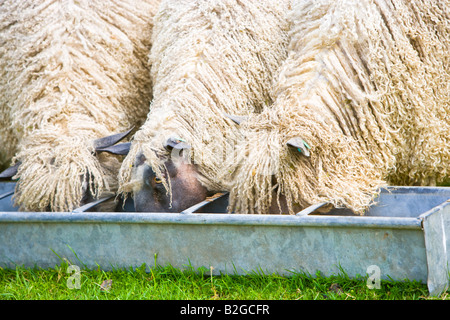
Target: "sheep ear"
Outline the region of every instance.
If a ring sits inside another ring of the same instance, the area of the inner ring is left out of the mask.
[[[117,155],[127,155],[130,149],[131,145],[130,141],[125,143],[123,143],[111,146],[104,148],[98,148],[97,147],[96,152],[106,152]]]
[[[311,148],[304,140],[299,137],[297,137],[290,139],[287,143],[288,146],[295,148],[301,153],[307,157],[311,156],[310,155],[310,151],[309,151]]]
[[[180,150],[184,149],[188,149],[192,147],[189,144],[185,143],[183,139],[177,138],[169,138],[166,142],[164,146],[165,148],[169,150],[174,149]]]
[[[0,179],[10,179],[17,174],[19,166],[22,163],[18,162],[16,164],[8,168],[0,173]]]
[[[237,124],[239,125],[243,122],[247,121],[248,120],[248,116],[241,116],[231,115],[224,113],[224,115],[233,121]]]
[[[131,128],[125,132],[112,135],[94,140],[94,147],[96,151],[100,149],[103,149],[112,146],[120,141],[126,137],[132,132],[133,128]]]

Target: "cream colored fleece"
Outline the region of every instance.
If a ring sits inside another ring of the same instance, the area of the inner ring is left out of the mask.
[[[159,1],[155,0],[121,1],[79,0],[58,0],[22,1],[8,0],[0,2],[0,140],[6,159],[14,155],[13,162],[20,161],[15,199],[23,210],[38,210],[69,211],[79,205],[83,192],[83,184],[88,183],[94,195],[117,191],[117,174],[121,159],[103,154],[97,158],[93,152],[93,139],[113,134],[139,125],[145,120],[152,94],[148,60],[153,20]]]
[[[273,78],[286,55],[287,36],[288,24],[286,15],[290,7],[290,1],[214,0],[168,0],[162,2],[155,19],[152,48],[150,58],[154,95],[147,121],[134,136],[130,152],[123,162],[120,175],[121,189],[125,194],[139,188],[141,182],[140,177],[133,177],[132,166],[138,153],[144,153],[146,161],[162,179],[161,172],[168,154],[163,145],[169,137],[180,138],[190,145],[190,159],[198,168],[201,182],[210,190],[226,190],[230,181],[219,181],[217,176],[227,158],[232,158],[237,141],[241,138],[238,126],[224,114],[243,115],[261,111],[265,106],[272,104],[270,93]],[[163,180],[164,184],[170,194],[170,181]]]
[[[268,107],[259,115],[252,116],[243,126],[245,137],[237,148],[238,157],[224,167],[224,177],[234,181],[230,196],[230,210],[239,213],[266,213],[274,197],[285,194],[292,215],[294,203],[303,207],[324,201],[330,202],[337,207],[346,207],[362,215],[372,202],[380,187],[388,183],[396,185],[432,185],[450,174],[450,75],[449,71],[450,51],[450,2],[446,0],[431,1],[385,0],[296,0],[289,18],[291,25],[289,51],[272,91],[273,106]],[[309,159],[285,143],[295,137],[300,137],[311,147]]]

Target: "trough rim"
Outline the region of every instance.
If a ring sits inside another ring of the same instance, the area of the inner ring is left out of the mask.
[[[247,226],[273,226],[296,227],[335,227],[370,228],[413,229],[417,230],[422,229],[422,218],[382,217],[344,216],[314,216],[276,215],[247,215],[235,214],[199,213],[191,214],[147,212],[149,213],[126,212],[18,212],[0,212],[0,223],[65,223],[70,224],[75,223],[98,224],[157,224],[206,225]]]
[[[86,208],[78,208],[70,212],[10,212],[0,211],[0,223],[55,223],[118,224],[129,224],[212,225],[239,226],[274,226],[297,227],[335,227],[358,228],[378,228],[401,229],[423,230],[423,220],[437,211],[441,210],[443,206],[450,205],[450,199],[415,217],[395,217],[361,216],[315,215],[309,215],[311,208],[322,204],[314,205],[305,209],[305,214],[290,215],[260,214],[201,213],[197,213],[194,211],[208,202],[206,200],[180,213],[150,212],[90,212],[84,210],[110,198],[104,198],[87,205]],[[399,186],[390,186],[380,189],[380,191],[399,194],[407,194],[411,192],[425,194],[430,191],[437,192],[448,192],[449,187],[421,187]]]

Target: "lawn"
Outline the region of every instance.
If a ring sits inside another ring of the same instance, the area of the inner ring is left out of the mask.
[[[344,273],[329,277],[324,277],[319,274],[313,276],[295,273],[289,276],[282,276],[275,274],[265,274],[261,272],[252,272],[244,276],[224,274],[214,275],[206,268],[180,270],[170,266],[158,266],[150,268],[145,264],[137,268],[105,270],[97,269],[70,269],[68,263],[64,262],[50,269],[17,267],[13,269],[0,269],[0,299],[7,300],[166,300],[400,300],[449,299],[447,292],[438,297],[430,297],[425,284],[410,281],[400,282],[386,281],[382,280],[378,289],[367,287],[367,276],[351,279]]]

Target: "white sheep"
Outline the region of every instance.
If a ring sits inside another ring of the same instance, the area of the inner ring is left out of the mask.
[[[18,179],[15,196],[16,202],[23,210],[36,211],[46,210],[59,211],[69,211],[80,204],[87,191],[94,197],[117,190],[117,174],[121,159],[107,153],[95,154],[95,140],[140,125],[148,112],[152,91],[149,75],[148,55],[151,45],[152,19],[159,5],[159,0],[139,0],[105,1],[95,0],[59,1],[55,0],[25,1],[6,0],[0,2],[0,140],[5,159],[14,156],[12,164],[20,164],[16,175]]]
[[[283,213],[296,213],[298,209],[325,201],[337,207],[346,207],[359,214],[363,213],[373,201],[380,187],[388,183],[396,185],[432,185],[440,182],[450,174],[450,92],[449,88],[450,34],[450,4],[448,0],[427,1],[393,0],[298,0],[293,2],[289,18],[291,25],[288,57],[281,68],[273,90],[274,105],[259,114],[250,116],[242,125],[245,137],[238,147],[237,157],[224,167],[224,176],[235,181],[230,193],[230,210],[239,213],[275,213],[272,209],[283,201],[287,206]]]
[[[269,92],[274,77],[280,64],[286,56],[286,47],[288,24],[285,16],[290,6],[290,1],[214,0],[168,0],[162,2],[156,16],[150,58],[154,97],[147,120],[133,138],[130,152],[123,162],[120,173],[121,191],[125,193],[133,192],[137,210],[179,211],[211,192],[227,189],[228,181],[218,181],[217,175],[240,136],[237,126],[226,114],[241,116],[260,111],[272,103]],[[190,164],[176,162],[169,158],[169,153],[174,150],[185,153],[191,160]]]

